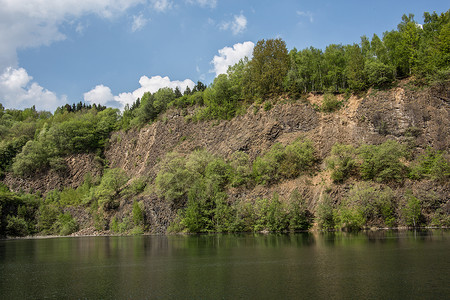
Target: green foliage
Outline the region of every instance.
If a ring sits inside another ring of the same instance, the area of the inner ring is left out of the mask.
[[[229,79],[227,74],[219,74],[214,80],[213,84],[209,88],[205,90],[204,95],[204,100],[207,108],[208,114],[207,119],[230,119],[235,116],[239,98],[238,99],[238,95],[233,94],[232,83]]]
[[[112,232],[117,233],[119,232],[119,224],[118,220],[116,216],[115,216],[111,219],[109,227]]]
[[[291,144],[285,147],[278,143],[274,144],[272,147],[264,156],[256,158],[253,164],[253,173],[256,183],[261,184],[270,184],[277,181],[282,178],[295,178],[303,172],[310,170],[316,161],[315,150],[311,141],[306,139],[298,139]]]
[[[132,214],[133,222],[135,226],[141,226],[141,228],[144,224],[145,219],[143,207],[143,203],[141,202],[134,201],[133,203]]]
[[[160,170],[157,175],[155,181],[155,189],[158,196],[163,197],[168,201],[172,202],[185,196],[188,188],[192,183],[195,178],[192,177],[193,174],[186,168],[186,159],[178,154],[176,153],[168,153],[165,157],[161,164]]]
[[[395,200],[393,191],[388,187],[381,188],[381,187],[376,188],[367,183],[362,182],[353,186],[344,202],[341,204],[340,209],[346,214],[347,220],[353,218],[353,222],[352,227],[356,224],[360,224],[360,228],[364,225],[368,226],[372,225],[392,227],[395,223]],[[345,225],[345,224],[341,219],[341,224]]]
[[[410,192],[405,195],[406,197],[406,205],[403,207],[402,212],[406,225],[413,227],[418,227],[421,223],[421,218],[422,212],[421,201],[417,198]]]
[[[249,70],[251,81],[246,88],[251,91],[246,93],[254,96],[258,96],[264,98],[270,95],[278,95],[282,92],[284,79],[289,69],[289,57],[285,42],[280,39],[259,40],[253,50],[253,57],[249,64]]]
[[[450,178],[450,164],[449,159],[445,157],[446,153],[432,149],[433,148],[427,148],[426,152],[423,155],[419,156],[415,163],[412,167],[409,176],[410,178],[415,179],[429,178],[430,179],[439,181],[444,182]]]
[[[141,177],[133,179],[132,179],[131,183],[126,186],[120,193],[121,197],[128,197],[142,193],[145,189],[147,185],[147,178],[145,177]]]
[[[245,152],[237,151],[232,154],[230,164],[232,168],[233,173],[230,181],[232,186],[236,187],[247,184],[250,180],[252,171],[249,161],[249,156]]]
[[[63,235],[63,236],[72,234],[78,230],[78,225],[76,221],[75,221],[70,213],[60,213],[52,227],[53,233],[55,233],[59,235]]]
[[[356,150],[353,146],[336,143],[331,150],[331,155],[326,159],[327,168],[332,170],[331,177],[334,182],[342,182],[357,172]]]
[[[279,231],[287,231],[289,228],[289,218],[285,206],[279,199],[278,194],[274,194],[272,199],[259,199],[255,202],[254,206],[255,222],[254,227],[254,231],[260,231],[264,230],[281,232]]]
[[[280,178],[280,170],[279,172],[281,162],[284,160],[284,147],[279,143],[275,143],[271,148],[264,156],[256,158],[253,163],[253,174],[256,183],[261,184],[270,184],[279,180]]]
[[[394,79],[394,70],[392,66],[384,64],[384,63],[378,60],[374,60],[370,59],[366,63],[364,67],[364,74],[367,79],[367,84],[371,86],[382,87],[386,85],[391,83]]]
[[[124,170],[117,168],[113,169],[107,169],[104,173],[102,177],[99,185],[94,188],[90,190],[90,196],[88,197],[89,201],[96,201],[101,209],[109,209],[116,208],[119,204],[117,199],[121,190],[128,180],[128,176],[126,174]]]
[[[7,220],[6,231],[9,236],[25,236],[29,234],[28,229],[28,225],[26,221],[22,218],[18,216],[12,216],[8,215]]]
[[[160,88],[156,93],[152,94],[149,92],[144,93],[140,101],[140,105],[133,112],[134,118],[129,122],[133,126],[141,126],[150,121],[154,121],[160,113],[164,112],[170,103],[175,100],[175,94],[171,88]]]
[[[392,140],[389,140],[379,145],[364,145],[358,148],[359,156],[363,161],[360,168],[361,177],[366,180],[370,179],[381,182],[400,181],[405,177],[407,171],[405,166],[400,160],[406,156],[405,147]]]
[[[137,225],[133,228],[133,223],[128,216],[125,216],[120,222],[117,217],[118,216],[114,216],[111,220],[110,223],[109,228],[112,232],[122,234],[129,232],[132,228],[133,230],[132,234],[142,234],[143,232],[142,225]]]
[[[37,226],[40,233],[45,234],[52,234],[54,231],[54,225],[58,219],[58,217],[60,214],[60,210],[54,205],[48,204],[50,205],[42,205],[39,207],[38,220]]]
[[[133,227],[130,231],[130,234],[133,235],[142,235],[144,232],[141,226],[137,226]]]
[[[320,108],[321,111],[328,113],[338,110],[342,105],[342,101],[339,101],[335,95],[326,93],[328,94],[326,94],[324,95],[322,104]]]
[[[76,113],[55,113],[50,122],[43,124],[33,140],[29,140],[23,147],[21,152],[14,158],[12,166],[13,172],[17,175],[24,176],[33,174],[39,170],[44,170],[50,167],[58,171],[64,171],[66,166],[62,156],[74,153],[79,153],[94,152],[103,149],[111,131],[117,128],[118,115],[119,111],[116,109],[108,108],[99,112],[96,110],[81,111]]]
[[[296,188],[291,194],[289,199],[289,203],[287,208],[288,212],[289,224],[289,229],[292,231],[307,230],[312,227],[313,221],[313,215],[308,209],[305,202],[304,198],[300,194]]]
[[[364,218],[363,213],[359,207],[348,207],[344,205],[341,205],[338,210],[336,217],[336,226],[338,226],[342,229],[348,231],[357,231],[362,229],[365,223],[365,219]]]
[[[273,107],[271,102],[270,101],[266,101],[265,103],[264,101],[263,109],[264,107],[264,111],[268,111],[272,109],[272,107]]]
[[[283,178],[294,178],[298,176],[302,173],[307,171],[311,169],[316,161],[315,150],[312,141],[308,139],[302,139],[300,138],[295,140],[292,144],[286,146],[284,150],[284,158],[280,165],[280,173]]]
[[[333,206],[333,204],[331,198],[327,195],[325,195],[322,200],[319,204],[316,211],[317,216],[317,222],[320,228],[324,230],[331,230],[335,228],[336,222],[336,212]]]

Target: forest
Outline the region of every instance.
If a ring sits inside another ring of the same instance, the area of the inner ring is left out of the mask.
[[[344,102],[336,95],[364,95],[369,89],[388,90],[406,78],[416,88],[438,85],[448,86],[450,78],[450,10],[443,13],[424,13],[422,22],[418,24],[413,15],[404,15],[396,30],[385,32],[381,38],[375,34],[371,38],[363,36],[357,45],[330,44],[325,49],[309,48],[288,50],[282,39],[260,40],[255,44],[252,59],[245,58],[229,68],[226,74],[218,75],[209,86],[199,81],[192,90],[188,86],[182,94],[180,89],[163,88],[154,93],[148,92],[122,110],[81,103],[59,107],[54,112],[38,111],[33,107],[22,110],[6,109],[0,104],[0,180],[8,174],[24,179],[49,170],[64,173],[67,168],[64,158],[70,154],[92,153],[103,168],[102,178],[87,176],[80,187],[52,191],[47,194],[11,191],[5,184],[0,183],[0,236],[23,236],[37,234],[68,235],[80,229],[67,207],[80,206],[88,210],[98,230],[109,230],[114,233],[142,233],[147,231],[144,203],[134,201],[129,216],[118,219],[115,215],[108,223],[104,215],[118,207],[121,198],[131,199],[141,193],[152,193],[180,208],[176,217],[168,229],[172,232],[219,232],[308,230],[316,221],[321,228],[356,230],[373,226],[450,226],[450,217],[438,199],[421,200],[412,194],[405,195],[403,204],[398,202],[390,186],[409,180],[431,180],[441,184],[449,181],[450,165],[447,150],[429,148],[418,156],[409,145],[390,140],[378,145],[360,145],[334,144],[329,157],[319,158],[311,140],[301,137],[289,145],[275,143],[267,153],[262,154],[252,161],[245,152],[236,151],[229,160],[200,149],[186,155],[174,152],[167,153],[160,163],[160,169],[154,178],[129,178],[123,170],[109,168],[104,153],[110,142],[111,133],[141,128],[158,120],[163,121],[168,110],[176,109],[193,111],[185,117],[191,122],[232,119],[243,114],[254,104],[259,104],[266,112],[282,101],[302,101],[310,94],[325,95],[322,105],[313,108],[323,113],[331,113],[340,109]],[[259,185],[266,186],[305,174],[317,173],[322,159],[335,184],[340,184],[353,177],[359,180],[349,192],[347,199],[336,206],[330,197],[323,200],[315,212],[310,211],[300,193],[293,191],[287,201],[281,201],[276,193],[269,199],[259,199],[254,205],[244,201],[230,202],[227,195],[228,188],[243,187],[249,189]],[[433,217],[424,218],[424,211]],[[375,188],[369,182],[380,186]]]

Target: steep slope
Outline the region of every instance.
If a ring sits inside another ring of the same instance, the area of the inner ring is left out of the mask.
[[[323,95],[309,95],[307,100],[293,102],[281,99],[268,111],[264,111],[262,105],[253,104],[246,113],[228,121],[211,121],[191,122],[192,109],[168,111],[155,122],[142,128],[116,132],[112,135],[104,156],[109,167],[123,169],[130,178],[130,183],[141,176],[152,183],[159,169],[159,163],[168,152],[175,151],[186,155],[196,149],[202,149],[227,159],[236,151],[245,151],[251,160],[266,153],[275,143],[289,144],[301,136],[306,137],[313,141],[319,160],[316,172],[268,186],[257,186],[253,189],[239,188],[229,188],[227,193],[231,202],[241,199],[252,201],[259,198],[271,197],[275,191],[282,199],[287,199],[293,190],[297,189],[308,202],[308,208],[313,212],[326,194],[338,204],[355,183],[350,180],[344,184],[334,184],[325,168],[324,160],[330,153],[332,147],[336,142],[358,146],[364,144],[378,144],[393,139],[408,145],[418,153],[430,146],[447,152],[450,148],[450,86],[444,85],[418,90],[411,89],[406,81],[397,87],[386,91],[370,90],[364,97],[352,96],[345,100],[342,95],[336,95],[343,103],[343,108],[331,113],[324,113],[317,109],[323,101]],[[17,178],[8,173],[4,181],[12,190],[39,191],[45,193],[53,189],[79,186],[86,174],[101,175],[101,168],[92,155],[76,155],[66,158],[68,168],[65,173],[41,173],[29,178]],[[118,208],[106,211],[104,216],[107,225],[114,216],[121,218],[130,214],[133,201],[142,201],[149,230],[155,233],[165,233],[182,204],[171,204],[158,197],[150,190],[145,193],[121,198]],[[432,195],[440,203],[446,203],[450,213],[450,183],[439,183],[430,181],[414,182],[407,179],[402,185],[393,187],[397,198],[401,201],[406,190],[412,190],[415,194],[426,193]],[[74,215],[84,227],[91,226],[95,221],[81,209]],[[92,231],[81,231],[86,234]]]

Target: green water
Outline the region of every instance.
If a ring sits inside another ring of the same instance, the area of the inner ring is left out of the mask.
[[[320,234],[262,235],[245,234],[239,235],[101,237],[61,238],[0,241],[0,299],[56,298],[61,299],[273,299],[450,299],[450,231],[437,230],[418,232],[407,231],[399,232],[387,231],[355,234],[333,233]]]

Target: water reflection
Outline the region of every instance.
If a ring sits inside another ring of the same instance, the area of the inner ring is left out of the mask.
[[[437,298],[450,293],[446,282],[450,272],[448,254],[450,235],[448,231],[427,230],[423,231],[382,231],[351,233],[336,232],[326,233],[274,234],[185,235],[163,236],[63,238],[0,241],[0,299],[25,298],[198,298],[206,299],[229,298],[264,299],[275,298]]]

